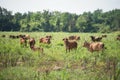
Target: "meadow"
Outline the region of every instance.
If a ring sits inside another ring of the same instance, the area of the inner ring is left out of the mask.
[[[0,80],[120,80],[120,41],[116,40],[116,36],[120,33],[119,32],[109,33],[104,33],[108,36],[107,37],[102,39],[102,41],[105,45],[106,49],[103,51],[90,53],[83,45],[84,41],[86,40],[91,43],[91,39],[90,36],[92,35],[96,36],[100,36],[103,34],[101,33],[75,33],[55,32],[0,32]],[[44,50],[43,54],[38,51],[32,51],[29,46],[28,44],[27,47],[22,47],[20,44],[20,39],[11,39],[10,40],[9,35],[18,35],[21,34],[29,34],[30,36],[35,38],[36,42],[35,46],[44,48]],[[78,46],[77,51],[73,50],[71,52],[66,52],[64,43],[62,39],[71,35],[76,35],[80,36],[80,40],[78,42],[77,40]],[[51,44],[43,44],[39,43],[39,38],[43,37],[47,35],[52,35]],[[6,37],[1,37],[1,35],[6,35]],[[56,65],[60,69],[55,69]]]

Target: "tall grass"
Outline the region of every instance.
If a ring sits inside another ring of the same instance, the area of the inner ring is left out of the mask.
[[[103,34],[99,33],[67,33],[61,32],[57,33],[49,32],[48,33],[42,32],[20,33],[22,32],[0,32],[0,36],[4,34],[7,36],[4,38],[0,37],[0,79],[3,80],[27,80],[25,79],[32,80],[110,80],[119,80],[120,78],[120,52],[120,41],[116,41],[116,36],[120,33],[109,33],[107,34],[107,38],[103,38],[102,41],[105,45],[106,48],[104,52],[96,52],[92,53],[87,50],[86,48],[82,47],[85,40],[91,42],[90,35],[95,35],[100,36]],[[41,52],[35,51],[37,52],[32,51],[29,47],[29,45],[26,47],[22,47],[19,43],[19,39],[10,39],[9,36],[11,34],[15,35],[22,34],[30,34],[30,36],[35,38],[36,42],[35,46],[44,48],[44,54],[39,53]],[[80,36],[81,40],[76,43],[78,43],[78,47],[76,51],[74,50],[71,51],[66,53],[64,43],[62,39],[71,35],[76,35]],[[51,45],[44,44],[40,44],[39,41],[40,38],[45,36],[48,35],[52,35]],[[56,65],[62,69],[60,70],[54,70],[55,65]]]

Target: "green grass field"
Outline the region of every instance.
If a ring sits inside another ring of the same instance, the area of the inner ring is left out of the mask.
[[[120,33],[118,32],[110,33],[106,33],[107,37],[102,39],[102,41],[107,49],[105,49],[103,53],[102,51],[92,53],[87,50],[86,48],[82,47],[85,40],[89,42],[91,42],[90,36],[93,35],[97,36],[101,36],[103,34],[101,33],[75,33],[53,32],[47,32],[49,33],[43,32],[32,32],[28,33],[16,32],[0,32],[0,74],[0,80],[120,80],[120,41],[116,40],[116,36]],[[42,54],[37,51],[33,51],[29,48],[29,44],[27,47],[22,47],[19,42],[20,42],[20,39],[11,39],[10,40],[9,35],[18,35],[21,34],[29,34],[30,36],[35,38],[36,42],[35,46],[44,48],[44,53]],[[78,47],[76,51],[74,50],[70,51],[72,52],[66,52],[63,40],[62,39],[69,36],[72,35],[76,35],[80,36],[81,39],[76,43],[78,43]],[[48,35],[52,35],[51,43],[50,45],[44,44],[40,44],[39,41],[40,38],[45,36]],[[58,66],[59,68],[58,70],[54,70],[55,66]],[[3,34],[7,36],[4,38],[1,37]]]

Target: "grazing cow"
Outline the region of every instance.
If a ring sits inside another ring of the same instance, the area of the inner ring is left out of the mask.
[[[9,38],[14,39],[19,38],[18,34],[17,36],[13,35],[9,35]]]
[[[104,34],[104,35],[101,36],[105,38],[108,36]]]
[[[36,51],[41,51],[39,52],[43,53],[43,48],[32,46],[30,46],[31,50]]]
[[[118,35],[116,39],[116,40],[120,40],[120,35]]]
[[[27,47],[27,39],[23,37],[24,38],[20,38],[20,44],[25,47]]]
[[[70,53],[70,50],[75,49],[77,49],[77,42],[75,40],[71,40],[71,41],[66,38],[63,39],[63,40],[66,47],[66,53],[68,49]]]
[[[27,34],[25,35],[20,34],[19,36],[18,34],[19,38],[26,38],[27,40],[30,39],[30,35]]]
[[[2,35],[1,37],[6,37],[6,35]]]
[[[18,34],[19,38],[24,38],[26,36],[21,34],[19,36]]]
[[[120,37],[115,38],[118,40],[120,40]]]
[[[80,40],[80,36],[69,36],[69,40]]]
[[[90,36],[92,41],[94,42],[97,41],[101,41],[102,39],[102,37],[100,37]]]
[[[16,37],[17,36],[11,35],[9,35],[9,38],[15,39]]]
[[[94,42],[90,43],[85,41],[83,47],[86,47],[90,52],[99,51],[103,50],[104,48],[104,44],[101,42]]]
[[[17,35],[16,38],[19,38],[19,35]]]
[[[50,44],[51,43],[50,38],[40,38],[40,43]]]
[[[41,51],[39,52],[43,53],[43,48],[33,46],[35,45],[35,39],[34,38],[30,38],[29,41],[30,46],[31,50],[36,51]]]
[[[53,37],[50,35],[45,37],[51,39]]]

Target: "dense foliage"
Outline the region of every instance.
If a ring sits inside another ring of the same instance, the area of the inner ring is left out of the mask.
[[[111,11],[105,12],[104,12],[100,9],[95,10],[93,13],[89,12],[84,12],[84,13],[79,15],[71,13],[65,12],[61,13],[63,12],[56,11],[50,12],[49,10],[45,10],[42,12],[33,12],[23,13],[23,14],[18,12],[14,14],[12,14],[12,11],[8,11],[7,9],[0,7],[0,31],[32,31],[36,31],[55,32],[62,32],[60,31],[67,32],[107,32],[120,31],[120,9],[116,9]]]

